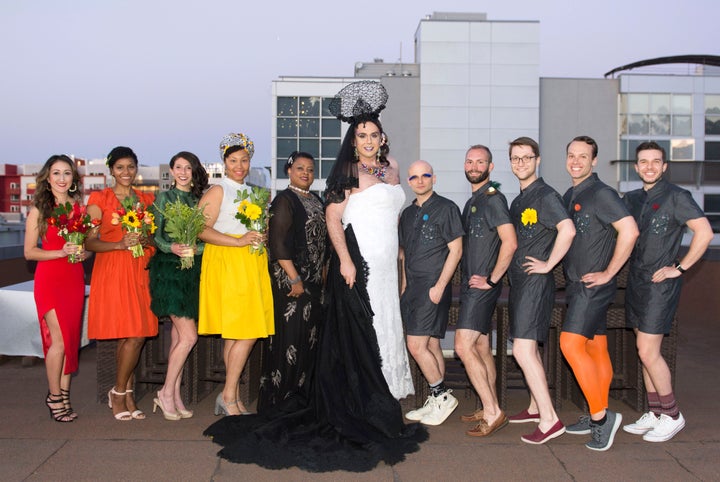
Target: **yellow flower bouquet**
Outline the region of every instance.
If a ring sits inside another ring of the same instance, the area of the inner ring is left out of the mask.
[[[268,190],[254,186],[247,190],[237,190],[237,197],[234,201],[239,203],[235,217],[240,220],[242,224],[250,230],[257,231],[263,233],[267,230],[270,215],[268,209],[270,194]],[[250,252],[260,254],[265,253],[265,243],[258,243],[260,244],[250,246]]]
[[[121,207],[117,211],[113,213],[111,224],[116,225],[121,224],[124,232],[139,233],[147,237],[155,232],[157,227],[154,221],[154,216],[151,212],[147,211],[144,205],[133,197],[127,197],[121,203]],[[143,257],[144,251],[142,244],[138,244],[129,248],[134,258]]]
[[[177,201],[167,203],[163,210],[156,204],[153,206],[165,217],[165,231],[170,239],[175,242],[189,246],[194,249],[197,243],[197,237],[204,230],[206,219],[204,213],[204,209],[197,206],[189,206],[180,199],[175,200]],[[180,257],[180,269],[190,269],[194,264],[194,254]]]

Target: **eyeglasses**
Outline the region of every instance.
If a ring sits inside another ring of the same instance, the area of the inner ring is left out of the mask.
[[[421,177],[426,179],[430,179],[434,176],[433,175],[432,173],[424,173],[419,176],[418,175],[414,175],[409,177],[408,180],[410,182],[417,180]]]
[[[520,163],[524,164],[528,163],[532,160],[535,160],[538,156],[532,155],[534,156],[526,156],[520,157],[514,156],[510,157],[510,160],[511,164],[515,165]]]

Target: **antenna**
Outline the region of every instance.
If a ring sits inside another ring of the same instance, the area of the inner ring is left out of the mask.
[[[400,43],[399,55],[398,62],[401,63],[402,63],[402,40]]]

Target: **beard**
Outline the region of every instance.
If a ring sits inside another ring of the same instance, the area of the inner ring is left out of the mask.
[[[483,182],[488,179],[490,174],[490,170],[489,169],[484,172],[480,174],[477,175],[473,175],[467,172],[465,172],[466,179],[472,184],[479,184]]]

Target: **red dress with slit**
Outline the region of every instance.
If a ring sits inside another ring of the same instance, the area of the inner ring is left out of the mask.
[[[34,279],[34,295],[40,327],[43,351],[46,356],[52,342],[48,327],[44,317],[50,311],[54,309],[57,317],[65,348],[65,374],[74,373],[78,368],[78,357],[81,333],[85,286],[83,268],[82,263],[69,263],[67,257],[57,259],[38,261]],[[46,235],[42,240],[42,250],[61,250],[66,241],[59,235],[57,227],[50,225],[47,229]]]

